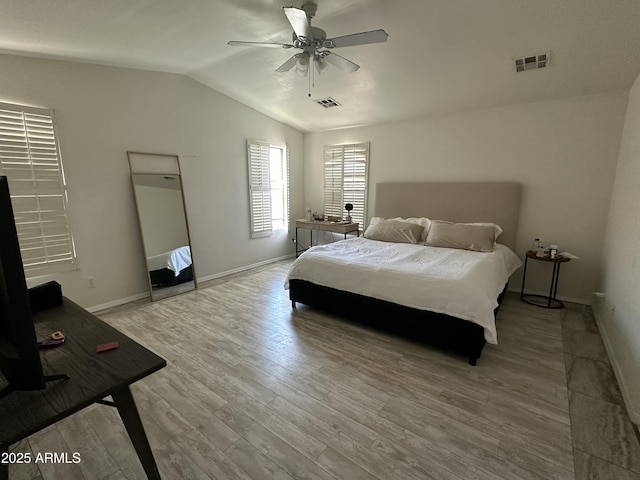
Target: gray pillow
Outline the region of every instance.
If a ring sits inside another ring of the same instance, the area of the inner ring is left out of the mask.
[[[364,237],[369,239],[397,243],[408,243],[415,244],[420,241],[422,232],[424,227],[415,223],[395,220],[382,220],[368,227],[364,233]]]
[[[429,246],[463,249],[481,252],[489,252],[493,251],[496,235],[495,227],[488,225],[475,225],[454,223],[438,220],[432,220],[431,226],[427,236],[426,245]]]

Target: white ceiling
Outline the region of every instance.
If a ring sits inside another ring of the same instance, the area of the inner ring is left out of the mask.
[[[292,55],[293,50],[237,47],[227,46],[229,40],[291,42],[291,29],[281,6],[301,6],[301,0],[2,0],[0,19],[0,52],[184,74],[303,132],[447,114],[464,110],[570,96],[627,90],[640,72],[640,1],[631,0],[315,0],[319,7],[312,24],[325,30],[329,38],[382,28],[390,35],[387,43],[342,48],[334,51],[362,66],[356,73],[345,73],[333,67],[316,77],[311,99],[331,96],[343,105],[327,110],[308,99],[308,80],[292,71],[282,74],[273,71]],[[547,51],[552,53],[550,68],[515,74],[512,64],[513,58]]]

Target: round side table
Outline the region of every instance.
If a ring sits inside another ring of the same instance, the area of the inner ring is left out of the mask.
[[[537,251],[527,251],[525,257],[521,294],[521,300],[529,304],[545,308],[551,308],[556,309],[565,307],[563,302],[556,299],[560,266],[563,263],[570,261],[570,258],[556,256],[555,258],[551,258],[548,254],[542,257],[537,256]],[[548,296],[528,294],[524,294],[527,268],[527,264],[529,259],[545,262],[552,263],[553,265],[551,280],[551,284]]]

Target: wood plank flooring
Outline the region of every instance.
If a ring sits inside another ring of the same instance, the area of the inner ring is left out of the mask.
[[[583,364],[564,352],[571,345],[563,342],[563,330],[576,325],[576,313],[563,323],[570,310],[550,311],[524,304],[514,295],[507,295],[498,317],[499,346],[487,345],[477,367],[470,367],[464,358],[368,329],[299,305],[294,311],[283,285],[290,262],[283,262],[213,282],[196,291],[153,303],[140,302],[101,313],[100,317],[168,360],[168,367],[133,385],[132,389],[163,479],[385,480],[390,479],[504,480],[609,479],[591,473],[613,464],[612,459],[600,458],[586,446],[574,453],[575,437],[586,433],[571,423],[581,419],[570,412],[565,361],[584,378]],[[96,404],[16,445],[13,449],[34,452],[79,452],[80,464],[54,465],[11,465],[10,479],[144,479],[144,473],[115,409]],[[625,479],[638,479],[637,463],[627,460],[621,468]],[[584,402],[572,395],[571,402],[582,409]]]

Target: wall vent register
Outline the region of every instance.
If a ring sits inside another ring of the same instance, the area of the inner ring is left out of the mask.
[[[549,63],[550,59],[550,52],[538,53],[540,54],[531,55],[514,59],[514,63],[516,72],[522,72],[530,70],[539,69],[547,67]]]
[[[334,107],[341,106],[336,100],[330,97],[314,100],[315,102],[325,108],[330,108]]]

